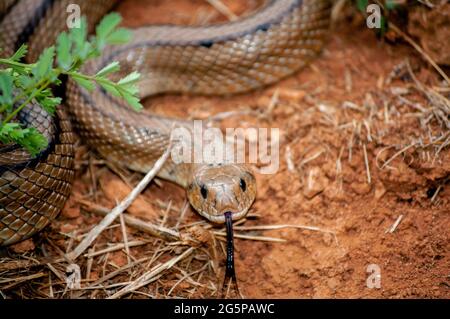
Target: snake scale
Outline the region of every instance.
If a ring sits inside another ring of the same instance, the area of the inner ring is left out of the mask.
[[[142,98],[161,93],[184,93],[208,95],[226,95],[250,91],[276,82],[302,68],[321,51],[328,33],[331,1],[325,0],[268,0],[264,6],[254,13],[234,22],[205,26],[184,26],[162,25],[146,26],[133,30],[133,40],[125,45],[108,47],[100,57],[85,64],[81,72],[92,75],[112,61],[120,61],[122,74],[137,71],[143,75],[139,85]],[[34,126],[49,139],[49,147],[34,158],[16,145],[0,145],[0,246],[11,244],[30,237],[42,229],[58,215],[70,193],[74,174],[74,129],[81,136],[83,141],[109,161],[139,172],[147,172],[168,146],[173,123],[186,127],[193,127],[190,121],[134,112],[122,102],[99,88],[90,93],[70,80],[66,84],[65,100],[54,118],[34,104],[27,106],[15,119],[27,126]],[[3,0],[0,5],[0,56],[9,56],[23,43],[29,43],[28,61],[35,61],[43,49],[53,44],[58,34],[66,29],[67,5],[73,3],[80,5],[82,14],[87,16],[89,26],[93,26],[118,2],[109,0]],[[256,195],[255,178],[245,165],[223,164],[212,165],[196,164],[176,164],[169,159],[158,174],[162,178],[172,181],[186,188],[189,202],[201,215],[214,222],[225,222],[224,214],[230,212],[234,220],[246,214]]]

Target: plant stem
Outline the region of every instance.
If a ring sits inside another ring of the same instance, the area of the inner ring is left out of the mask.
[[[96,80],[95,76],[87,75],[72,71],[63,71],[60,73],[73,77],[77,77],[85,79],[90,80],[96,81],[97,79]]]
[[[25,91],[21,94],[15,97],[12,103],[13,106],[15,104],[26,96],[29,96],[33,89],[34,88],[29,88],[29,89]],[[7,105],[5,104],[6,105],[2,105],[0,109],[0,113],[2,113],[7,109]],[[44,79],[40,81],[33,87],[39,87],[43,82],[47,80],[48,79]],[[18,113],[18,111],[16,112],[14,111],[15,114],[11,116],[14,116]],[[5,123],[6,122],[3,122],[3,126]],[[39,93],[41,90],[38,91],[38,92]]]
[[[0,64],[4,64],[4,65],[20,67],[31,69],[35,64],[29,64],[13,61],[9,60],[11,59],[0,58]]]
[[[31,100],[43,90],[50,85],[51,81],[47,79],[42,86],[30,94],[28,98],[18,107],[6,117],[2,124],[4,125],[10,121],[12,119],[26,106],[31,102]]]

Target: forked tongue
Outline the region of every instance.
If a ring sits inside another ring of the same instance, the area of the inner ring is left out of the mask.
[[[227,254],[226,263],[225,276],[224,281],[222,287],[222,299],[228,295],[230,280],[232,282],[235,292],[239,296],[241,296],[238,286],[235,270],[234,263],[234,250],[233,237],[233,233],[232,212],[225,212],[225,222],[227,237],[227,248],[226,250]]]

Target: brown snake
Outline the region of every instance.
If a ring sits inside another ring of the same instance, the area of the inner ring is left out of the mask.
[[[108,47],[99,58],[87,63],[82,70],[85,74],[93,74],[112,61],[120,61],[121,72],[128,73],[137,69],[143,76],[139,84],[141,97],[170,92],[210,95],[215,94],[223,95],[244,92],[271,84],[297,71],[320,52],[328,32],[330,9],[330,0],[269,0],[265,6],[256,12],[235,22],[208,26],[192,27],[164,25],[160,26],[148,26],[133,30],[133,39],[129,44],[117,47]],[[84,141],[108,160],[137,171],[147,172],[168,146],[172,123],[191,129],[192,123],[188,121],[135,112],[118,100],[99,89],[89,92],[68,80],[66,92],[66,105],[58,110],[58,116],[55,120],[35,105],[30,105],[17,117],[23,124],[35,126],[49,138],[49,147],[35,158],[15,145],[0,145],[0,246],[8,245],[27,238],[43,228],[58,215],[70,193],[73,178],[74,140],[71,121]],[[225,222],[225,212],[231,212],[233,220],[245,216],[256,195],[255,178],[245,165],[176,164],[169,160],[157,175],[185,187],[190,203],[201,215],[214,222]],[[0,3],[0,44],[2,56],[10,56],[23,41],[29,44],[28,61],[35,61],[43,49],[53,44],[57,35],[66,28],[66,5],[77,2],[91,27],[113,7],[116,1],[106,0],[87,1],[61,0],[29,0],[15,1],[7,0]],[[70,121],[63,109],[69,110]]]

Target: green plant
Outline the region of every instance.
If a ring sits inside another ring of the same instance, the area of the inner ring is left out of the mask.
[[[72,28],[67,32],[63,32],[57,37],[56,45],[45,49],[36,63],[30,64],[20,62],[27,52],[27,47],[24,43],[10,58],[0,58],[0,63],[4,68],[0,70],[0,142],[4,144],[15,143],[23,147],[33,155],[37,154],[46,147],[48,143],[44,136],[33,127],[24,127],[19,123],[13,122],[18,113],[31,102],[37,103],[50,114],[54,114],[56,108],[61,102],[61,98],[54,96],[50,86],[61,84],[60,76],[66,75],[88,90],[93,91],[96,83],[115,96],[122,98],[136,110],[140,110],[142,106],[139,101],[137,83],[140,76],[138,72],[133,72],[116,82],[110,80],[107,76],[119,70],[120,66],[118,62],[111,63],[95,74],[89,75],[79,72],[81,66],[88,60],[99,56],[106,45],[113,44],[123,44],[129,41],[132,33],[123,28],[117,28],[122,19],[118,13],[111,13],[103,18],[96,28],[96,35],[88,39],[87,30],[87,25],[85,17],[81,19],[79,28]]]

